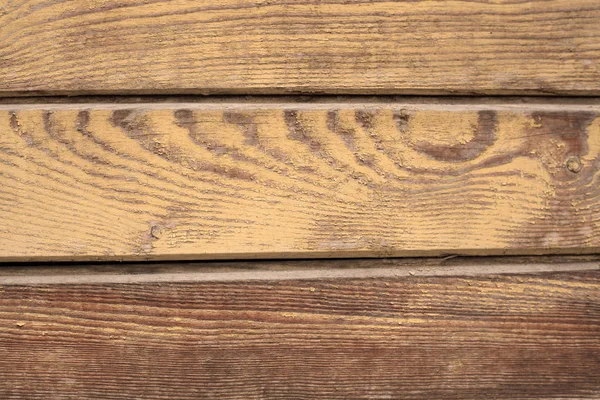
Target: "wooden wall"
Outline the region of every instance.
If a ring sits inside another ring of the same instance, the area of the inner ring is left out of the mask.
[[[600,2],[596,0],[0,0],[0,399],[202,399],[277,400],[330,399],[600,399],[600,67]]]

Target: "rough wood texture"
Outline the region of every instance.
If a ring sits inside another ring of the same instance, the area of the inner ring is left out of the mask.
[[[4,399],[261,399],[592,399],[600,398],[600,270],[533,274],[436,277],[420,276],[350,279],[271,279],[273,273],[265,272],[263,281],[195,281],[191,275],[188,282],[142,282],[132,275],[130,284],[92,282],[77,284],[47,284],[33,276],[25,284],[8,284],[0,274],[0,396]]]
[[[600,248],[600,107],[596,105],[512,105],[374,104],[246,104],[30,105],[0,106],[0,257],[5,260],[53,259],[106,259],[376,256],[423,254],[476,254],[594,252]]]
[[[204,93],[281,93],[290,91],[343,93],[524,93],[600,94],[600,3],[596,0],[545,0],[523,1],[502,0],[446,1],[299,0],[295,1],[245,0],[182,0],[178,1],[96,0],[1,0],[0,5],[0,93],[24,94],[45,93],[187,92]]]

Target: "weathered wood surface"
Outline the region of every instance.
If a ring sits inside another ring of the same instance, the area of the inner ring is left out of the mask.
[[[600,273],[597,260],[580,263],[581,271],[571,270],[569,264],[548,266],[546,272],[505,275],[424,276],[413,264],[411,274],[386,275],[376,268],[361,278],[329,279],[311,265],[303,279],[282,275],[281,271],[255,271],[263,280],[230,280],[211,273],[179,271],[184,282],[157,274],[154,282],[145,281],[145,274],[128,275],[129,283],[111,282],[97,276],[88,278],[76,268],[68,275],[49,284],[48,275],[22,268],[18,276],[0,271],[0,396],[4,399],[132,399],[414,399],[596,399],[600,397]],[[380,264],[390,269],[384,261],[370,261],[371,266]],[[69,283],[70,278],[81,279],[79,284]],[[529,266],[516,265],[527,273]],[[363,268],[366,261],[355,261]],[[351,277],[353,268],[344,270]]]
[[[474,105],[369,103],[281,104],[219,104],[53,105],[0,105],[0,258],[4,260],[85,259],[180,259],[422,255],[431,254],[584,253],[597,252],[600,246],[600,105],[529,104],[521,106],[496,104]]]
[[[414,1],[320,0],[276,1],[254,0],[193,1],[75,0],[2,0],[0,4],[0,94],[64,93],[268,93],[305,92],[354,93],[526,93],[600,94],[600,4],[597,0],[471,1]]]

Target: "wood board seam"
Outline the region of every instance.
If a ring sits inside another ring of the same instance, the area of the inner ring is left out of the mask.
[[[273,281],[328,279],[341,279],[388,278],[480,276],[513,275],[527,275],[551,272],[569,272],[600,271],[600,260],[595,261],[551,264],[545,263],[509,264],[511,263],[490,265],[483,268],[477,265],[430,267],[420,267],[415,265],[408,267],[382,268],[352,268],[268,271],[256,270],[252,271],[202,272],[201,267],[175,272],[144,273],[128,274],[77,273],[77,267],[71,274],[49,275],[40,275],[39,270],[33,269],[28,275],[12,276],[4,276],[0,267],[0,285],[5,286],[28,285],[28,286],[45,285],[96,284],[131,284],[154,283],[203,282]],[[348,259],[348,264],[352,264],[352,259]]]

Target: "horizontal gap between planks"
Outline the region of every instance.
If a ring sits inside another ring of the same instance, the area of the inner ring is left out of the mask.
[[[182,89],[178,90],[162,89],[140,90],[99,90],[59,90],[37,91],[8,91],[0,92],[0,98],[19,99],[19,101],[29,102],[38,98],[50,98],[63,99],[114,97],[122,98],[147,97],[201,97],[208,98],[231,97],[309,97],[313,98],[322,97],[424,97],[450,98],[461,97],[485,98],[530,97],[553,99],[570,98],[585,98],[592,99],[600,97],[600,89],[565,90],[521,89],[499,89],[490,91],[450,90],[425,90],[421,89],[411,90],[383,89],[363,89],[343,88],[322,91],[314,90],[281,90],[277,88],[245,89],[235,89],[204,88],[200,89]]]
[[[414,106],[433,107],[440,106],[507,107],[512,109],[516,107],[565,107],[594,107],[600,105],[600,96],[544,96],[510,95],[483,96],[479,95],[449,95],[445,96],[433,95],[317,95],[190,95],[149,94],[147,95],[78,95],[34,96],[20,97],[0,96],[0,109],[9,109],[16,106],[31,109],[37,109],[51,107],[99,107],[106,109],[129,107],[141,107],[177,108],[186,106],[219,107],[231,105],[240,105],[246,107],[317,107],[369,105],[381,107]]]
[[[587,256],[489,257],[402,258],[382,259],[357,259],[275,260],[233,261],[227,262],[109,263],[6,265],[0,267],[0,285],[108,284],[168,282],[207,282],[293,280],[411,277],[502,275],[506,274],[513,275],[552,272],[600,271],[600,255]]]

